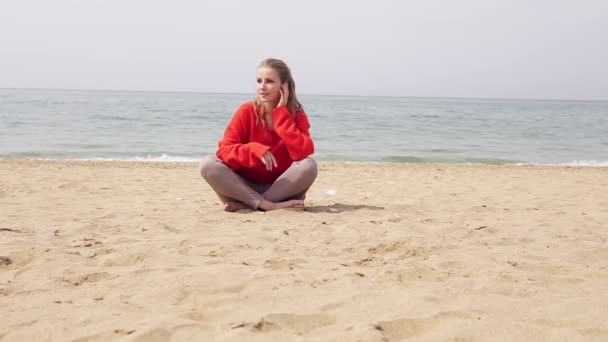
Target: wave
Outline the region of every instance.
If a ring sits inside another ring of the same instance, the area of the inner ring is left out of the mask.
[[[463,157],[450,157],[446,156],[442,157],[426,157],[404,156],[388,156],[381,159],[381,161],[385,162],[400,163],[445,163],[486,164],[516,164],[518,161],[493,158],[485,158]]]
[[[4,156],[0,156],[0,160],[33,160],[56,161],[115,161],[138,162],[165,162],[186,163],[199,162],[202,156],[200,157],[193,157],[170,155],[163,153],[160,155],[132,156],[128,157],[119,156],[113,157],[86,157],[70,155],[48,155],[32,153],[26,153],[24,154]]]
[[[134,121],[139,119],[135,117],[130,117],[118,115],[93,115],[89,118],[106,121]]]
[[[581,160],[579,161],[574,161],[566,163],[557,164],[555,165],[562,166],[579,166],[600,167],[608,167],[608,161],[587,160]]]
[[[608,161],[590,160],[578,160],[569,162],[557,163],[544,163],[515,161],[492,158],[454,158],[402,156],[388,156],[384,157],[379,160],[369,160],[365,158],[352,158],[334,156],[312,156],[316,159],[321,162],[354,163],[368,163],[372,164],[383,163],[431,163],[454,164],[485,164],[504,165],[527,166],[560,166],[583,167],[608,167]],[[126,157],[122,156],[110,157],[93,157],[59,156],[61,155],[52,156],[36,154],[25,154],[9,156],[0,156],[0,160],[17,160],[22,159],[45,160],[88,161],[114,161],[137,162],[149,162],[192,163],[198,163],[204,154],[204,153],[197,157],[174,155],[163,153],[159,155],[133,156]]]
[[[148,155],[145,157],[138,156],[130,157],[106,158],[101,157],[91,158],[79,158],[74,160],[102,161],[121,161],[144,162],[171,162],[184,163],[199,162],[201,158],[196,158],[181,156],[177,156],[169,155],[164,153],[159,156]]]

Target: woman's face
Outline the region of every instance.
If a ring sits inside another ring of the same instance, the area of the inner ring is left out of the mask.
[[[277,103],[280,99],[281,95],[280,91],[281,85],[281,81],[278,73],[274,69],[267,67],[260,67],[257,72],[257,92],[260,99],[262,103]]]

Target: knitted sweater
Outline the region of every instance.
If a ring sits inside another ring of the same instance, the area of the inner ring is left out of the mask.
[[[298,111],[294,119],[286,106],[279,106],[272,111],[272,117],[274,124],[274,130],[270,130],[260,119],[256,120],[253,102],[248,102],[241,105],[237,110],[225,131],[223,139],[219,143],[219,148],[216,155],[232,169],[245,178],[255,183],[272,183],[295,161],[301,160],[314,153],[314,145],[309,132],[310,124],[304,111]],[[260,158],[270,149],[279,166],[268,171]]]

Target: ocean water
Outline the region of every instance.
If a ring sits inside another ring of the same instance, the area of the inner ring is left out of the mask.
[[[318,160],[364,162],[425,162],[542,164],[608,166],[608,102],[419,98],[324,96],[301,96],[301,100],[309,117]],[[113,91],[0,89],[0,159],[79,159],[102,160],[197,161],[202,155],[214,154],[225,127],[240,104],[251,99],[252,94],[217,94]]]

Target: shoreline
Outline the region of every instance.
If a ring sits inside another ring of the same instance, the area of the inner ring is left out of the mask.
[[[494,166],[517,167],[528,167],[587,168],[608,168],[608,162],[588,161],[578,161],[569,163],[555,164],[525,163],[521,162],[505,163],[486,163],[464,162],[436,162],[432,161],[414,162],[406,161],[402,162],[388,161],[335,161],[322,159],[318,159],[313,157],[319,164],[336,165],[415,165],[442,166]],[[175,161],[159,159],[159,160],[150,159],[146,160],[142,158],[134,160],[114,159],[57,159],[35,158],[4,159],[0,157],[0,163],[43,163],[47,162],[52,163],[80,163],[85,164],[89,163],[93,164],[97,163],[154,164],[174,164],[178,165],[197,164],[201,161],[193,158],[186,158],[189,160],[181,160]]]
[[[219,200],[199,175],[196,163],[0,160],[0,305],[6,315],[0,322],[0,340],[179,340],[190,339],[231,341],[254,340],[399,340],[409,338],[428,340],[504,340],[608,340],[608,300],[605,295],[608,279],[608,168],[599,167],[432,164],[356,164],[319,162],[320,174],[307,195],[306,210],[224,213]]]

